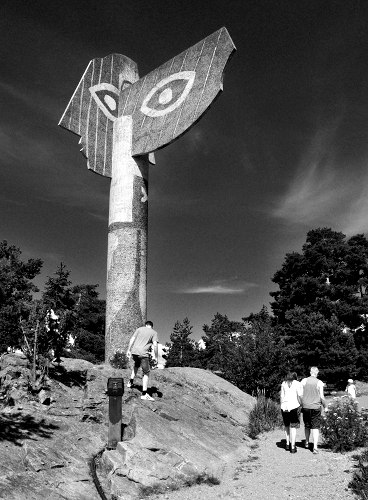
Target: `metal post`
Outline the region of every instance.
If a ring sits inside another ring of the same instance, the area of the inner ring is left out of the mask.
[[[116,449],[117,443],[121,441],[122,435],[121,429],[122,419],[122,396],[124,393],[124,384],[122,378],[109,378],[107,385],[107,394],[109,397],[109,419],[108,440],[107,449]]]

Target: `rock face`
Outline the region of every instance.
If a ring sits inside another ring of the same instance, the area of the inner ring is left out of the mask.
[[[106,450],[108,427],[108,397],[105,393],[108,377],[129,377],[129,370],[116,370],[106,365],[97,366],[85,361],[63,358],[61,365],[51,366],[48,385],[32,396],[28,394],[0,409],[0,498],[15,500],[65,499],[70,500],[96,500],[100,498],[90,473],[90,460],[100,452],[103,456],[98,460],[97,475],[108,499],[112,494],[117,499],[140,498],[143,487],[179,485],[200,475],[212,475],[220,478],[226,462],[247,449],[249,441],[244,431],[254,399],[212,373],[200,369],[180,368],[153,371],[150,378],[151,394],[156,398],[154,402],[140,400],[139,376],[134,389],[125,391],[123,398],[122,439],[115,450]],[[11,380],[17,386],[17,378],[6,378],[9,365],[1,367],[1,382]],[[26,366],[17,366],[23,370]]]
[[[127,498],[127,491],[133,499],[145,487],[158,486],[162,489],[176,485],[184,484],[199,476],[210,476],[220,478],[228,460],[243,452],[249,440],[246,436],[245,432],[249,411],[254,403],[253,398],[210,372],[194,368],[172,368],[154,372],[152,378],[154,402],[141,401],[139,391],[133,389],[123,405],[123,441],[119,443],[116,450],[105,451],[102,456],[102,470],[108,473],[108,480],[111,492],[119,499]]]

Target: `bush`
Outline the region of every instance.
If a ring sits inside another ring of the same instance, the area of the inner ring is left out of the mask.
[[[280,405],[271,399],[262,396],[258,397],[255,405],[249,414],[248,435],[253,439],[257,437],[261,433],[270,431],[282,426],[282,419]]]
[[[115,353],[110,359],[109,361],[111,366],[117,369],[124,369],[128,367],[128,363],[129,363],[128,359],[125,353],[119,350],[115,352]]]
[[[364,500],[368,500],[368,450],[365,450],[362,454],[354,457],[358,462],[357,468],[358,470],[354,472],[353,477],[348,486],[352,489],[354,493]]]
[[[348,396],[335,397],[327,409],[322,423],[321,430],[325,444],[335,452],[340,452],[349,451],[366,444],[368,440],[367,414],[364,412],[360,413],[356,402]]]

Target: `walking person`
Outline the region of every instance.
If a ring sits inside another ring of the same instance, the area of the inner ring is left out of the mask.
[[[355,400],[356,398],[356,387],[354,383],[353,379],[348,379],[348,384],[345,390],[351,398]]]
[[[302,406],[303,418],[305,429],[305,448],[309,449],[310,438],[312,435],[313,445],[313,453],[317,455],[318,451],[319,430],[321,425],[321,414],[322,406],[326,407],[327,403],[324,397],[323,382],[317,378],[318,373],[319,371],[317,367],[313,366],[310,370],[310,377],[303,379],[301,383],[303,387]]]
[[[300,409],[302,393],[302,386],[297,380],[297,376],[295,372],[288,372],[285,379],[281,385],[281,390],[280,399],[282,416],[285,429],[286,441],[286,450],[296,454],[297,451],[296,444],[296,429],[300,427]]]
[[[142,383],[142,392],[141,399],[151,401],[155,400],[147,392],[150,369],[149,358],[149,352],[153,344],[156,361],[158,358],[158,334],[153,328],[153,323],[150,321],[146,321],[145,326],[138,328],[134,333],[130,340],[127,352],[128,359],[132,358],[134,363],[130,380],[127,384],[127,388],[131,388],[138,370],[141,366],[143,372]]]

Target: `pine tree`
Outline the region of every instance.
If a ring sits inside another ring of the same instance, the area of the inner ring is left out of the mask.
[[[46,333],[49,339],[48,344],[50,344],[54,350],[56,359],[59,361],[68,340],[68,336],[74,327],[76,319],[73,309],[74,303],[71,287],[71,282],[69,278],[70,273],[61,262],[55,273],[55,277],[48,277],[42,297],[45,308]],[[53,319],[54,314],[59,318]]]
[[[172,332],[170,336],[170,340],[171,342],[169,351],[167,358],[166,367],[181,366],[179,367],[188,366],[196,366],[196,355],[197,353],[194,341],[189,338],[192,332],[192,327],[188,318],[186,317],[182,322],[176,321]]]
[[[215,371],[222,372],[226,371],[234,356],[234,340],[241,330],[242,326],[240,322],[229,320],[227,316],[217,313],[211,321],[211,325],[203,325],[204,336],[202,337],[206,348],[201,352],[200,357],[202,363],[202,367],[208,369]]]

